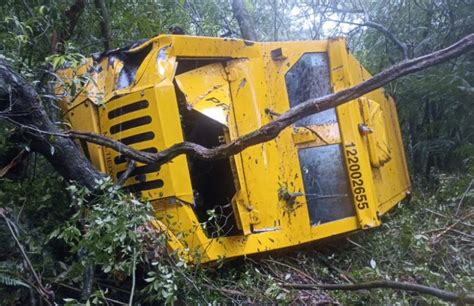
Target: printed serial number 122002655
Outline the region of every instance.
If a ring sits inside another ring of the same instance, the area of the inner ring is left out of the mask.
[[[364,184],[360,167],[358,153],[356,148],[354,144],[350,143],[345,145],[345,149],[351,185],[354,194],[358,209],[368,209],[368,201]]]

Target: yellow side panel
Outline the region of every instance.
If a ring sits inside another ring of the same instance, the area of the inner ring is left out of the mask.
[[[245,41],[239,39],[225,38],[225,39],[209,37],[203,37],[180,35],[175,35],[173,36],[169,36],[171,40],[172,50],[170,54],[184,58],[189,57],[214,58],[238,58],[246,57],[250,58],[260,56],[260,45],[257,43]]]
[[[277,155],[270,152],[277,152],[275,146],[275,140],[247,148],[239,154],[241,159],[248,201],[247,213],[254,232],[276,230],[279,226],[277,221],[280,214],[278,194],[278,172],[281,165]],[[232,109],[235,125],[229,128],[232,139],[245,135],[261,127],[266,119],[263,102],[269,98],[265,96],[267,90],[263,67],[262,58],[231,61],[227,67],[230,78],[230,86],[232,98]]]
[[[70,123],[74,130],[85,132],[91,132],[100,134],[99,124],[98,119],[97,108],[95,104],[88,100],[79,104],[66,113],[64,117]],[[105,172],[106,170],[104,159],[104,155],[102,146],[86,142],[76,141],[84,154],[95,166],[100,172]]]
[[[343,149],[345,157],[346,167],[351,186],[357,215],[362,228],[367,228],[380,225],[380,221],[377,213],[378,211],[374,185],[371,179],[372,175],[372,171],[368,152],[359,131],[359,126],[363,121],[357,101],[352,101],[337,107],[338,119],[341,131]],[[328,48],[328,52],[330,60],[331,76],[334,92],[337,92],[354,85],[348,62],[348,55],[344,39],[337,39],[330,41]]]
[[[381,213],[385,213],[399,201],[406,196],[406,193],[410,191],[410,182],[405,157],[405,153],[400,131],[400,127],[394,102],[390,97],[385,94],[383,89],[377,89],[365,95],[369,100],[379,103],[384,118],[383,127],[388,145],[388,149],[390,152],[390,161],[386,162],[383,166],[372,169],[372,172],[377,200],[379,207]],[[351,75],[355,83],[359,83],[372,77],[366,70],[350,53],[348,58]]]

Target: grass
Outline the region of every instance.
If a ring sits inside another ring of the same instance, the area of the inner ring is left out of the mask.
[[[437,187],[428,189],[416,188],[411,199],[400,204],[384,217],[383,224],[379,228],[366,231],[322,245],[318,245],[283,253],[266,255],[256,258],[241,259],[227,264],[219,269],[215,268],[200,272],[209,285],[194,298],[198,300],[203,297],[210,301],[258,303],[265,302],[302,303],[383,304],[444,304],[437,298],[419,294],[385,289],[367,290],[354,292],[344,291],[333,291],[329,292],[322,290],[304,291],[290,290],[280,287],[283,282],[308,283],[335,283],[362,282],[372,280],[394,280],[421,284],[455,292],[473,291],[474,278],[472,262],[474,237],[472,220],[474,216],[474,190],[466,191],[473,177],[467,176],[436,174],[435,178]]]
[[[456,175],[436,174],[429,180],[430,187],[419,187],[427,184],[417,183],[411,200],[401,203],[383,218],[383,224],[378,228],[360,232],[327,243],[295,248],[289,251],[238,259],[217,267],[181,268],[173,262],[167,264],[165,273],[160,273],[175,282],[177,299],[187,304],[233,303],[330,304],[436,304],[444,304],[441,300],[430,296],[407,292],[383,289],[359,291],[292,290],[282,287],[281,283],[325,283],[332,284],[365,282],[372,280],[392,280],[416,283],[456,292],[473,291],[473,241],[474,193],[471,175]],[[24,208],[24,214],[37,207],[45,207],[42,211],[49,212],[48,207],[54,207],[56,198],[38,198],[35,202],[22,200],[25,192],[19,192],[15,185],[9,184],[11,190],[4,189],[3,198],[16,202],[22,201],[35,204]],[[130,281],[125,280],[119,281],[111,274],[107,283],[100,280],[100,289],[109,290],[106,296],[126,302],[129,296]],[[6,301],[21,301],[28,296],[28,291],[21,288],[13,292],[11,285],[2,290],[0,285],[0,296]],[[49,249],[32,256],[43,276],[56,275],[44,262],[43,257],[53,260],[51,256],[43,256]],[[54,224],[47,218],[39,218],[48,233],[61,218],[59,214]],[[57,297],[75,296],[78,292],[62,291],[55,286]],[[21,258],[5,253],[6,258],[21,267]],[[76,280],[70,278],[64,282],[80,288],[81,273]],[[35,189],[23,185],[32,196],[40,193]],[[153,293],[160,300],[162,288]],[[37,185],[38,190],[46,190],[47,185]],[[106,279],[108,275],[102,274],[97,276]],[[137,298],[145,298],[138,291]],[[16,250],[13,245],[5,250]],[[466,192],[470,184],[472,189]],[[47,217],[53,218],[50,212]]]

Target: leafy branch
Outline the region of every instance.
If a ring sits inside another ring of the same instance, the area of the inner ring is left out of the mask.
[[[288,283],[282,284],[283,287],[301,290],[316,290],[320,289],[329,290],[345,290],[350,291],[375,289],[382,288],[416,292],[431,295],[450,302],[467,303],[474,303],[474,293],[455,293],[431,287],[412,283],[383,280],[375,281],[351,284],[306,284]]]

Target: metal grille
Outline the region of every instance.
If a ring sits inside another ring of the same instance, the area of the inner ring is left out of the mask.
[[[135,149],[145,152],[154,153],[158,152],[156,144],[156,135],[153,124],[153,119],[149,114],[150,103],[146,100],[136,101],[124,105],[116,100],[110,102],[108,106],[110,110],[107,113],[107,119],[106,129],[112,139],[117,140]],[[156,178],[160,170],[160,166],[139,164],[131,173],[125,185],[128,190],[135,193],[153,189],[162,188],[164,185],[163,179]],[[126,166],[126,158],[119,153],[113,159],[112,175],[117,179],[124,173]]]

